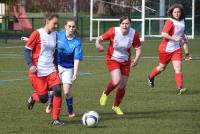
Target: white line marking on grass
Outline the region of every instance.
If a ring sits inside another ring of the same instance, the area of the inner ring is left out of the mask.
[[[4,49],[17,48],[23,48],[25,46],[11,46],[9,47],[0,47],[0,49]]]
[[[10,79],[0,80],[0,84],[11,82],[18,81],[22,81],[29,80],[29,78],[25,77],[24,78],[20,78]],[[79,71],[78,76],[82,76],[93,75],[93,73],[87,72],[80,72]],[[0,70],[0,72],[1,72],[1,71]],[[19,70],[19,72],[20,72],[20,71]],[[22,71],[21,70],[21,72],[22,72]],[[24,71],[23,70],[23,72],[24,72]]]
[[[28,78],[17,78],[15,79],[10,79],[4,80],[0,80],[0,85],[2,83],[6,83],[16,81],[21,81],[28,80]]]
[[[0,54],[0,59],[12,58],[16,59],[14,58],[23,58],[23,55],[19,54],[10,54],[4,53],[6,54]],[[86,55],[85,57],[84,55],[84,60],[103,60],[107,57],[100,55],[92,55],[94,56],[90,55]],[[144,59],[158,59],[158,57],[156,56],[144,56],[140,58]],[[200,60],[200,56],[194,56],[193,55],[192,60]]]
[[[1,73],[22,73],[27,72],[29,71],[25,71],[15,70],[0,70]]]
[[[106,56],[85,56],[83,57],[90,58],[104,58]]]
[[[88,72],[79,72],[78,75],[81,76],[88,75],[92,75],[92,73]]]
[[[90,58],[105,58],[105,56],[92,56],[88,55],[83,57]],[[159,57],[149,56],[144,56],[140,58],[144,58],[151,59],[153,58],[157,58]]]
[[[0,72],[5,73],[25,73],[29,71],[27,70],[28,71],[16,70],[0,70]],[[79,72],[78,74],[79,76],[88,75],[92,75],[92,73],[88,72]]]
[[[21,59],[25,57],[21,56],[14,56],[16,57],[10,56],[3,56],[1,57],[0,55],[0,59]]]
[[[0,54],[0,56],[11,56],[16,57],[14,56],[22,57],[24,55],[18,54]]]

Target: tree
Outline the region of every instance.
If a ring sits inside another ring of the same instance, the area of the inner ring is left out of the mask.
[[[0,0],[0,3],[6,3],[6,15],[8,16],[12,15],[13,7],[14,5],[22,3],[21,2],[21,0]]]
[[[0,3],[13,4],[19,3],[21,0],[0,0]]]
[[[133,12],[132,8],[135,0],[100,0],[102,1],[98,0],[97,1],[96,3],[95,3],[97,7],[97,13],[99,16],[103,15],[103,16],[107,15],[112,16],[120,14],[129,14],[132,10]]]
[[[110,0],[105,0],[103,1],[99,1],[97,4],[97,13],[100,17],[100,15],[106,16],[104,15],[112,15],[111,4],[108,4],[112,1]]]
[[[35,0],[36,3],[37,1],[36,5],[40,7],[43,13],[54,12],[58,12],[63,10],[64,8],[64,0]]]

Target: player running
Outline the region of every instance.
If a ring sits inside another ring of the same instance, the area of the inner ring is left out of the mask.
[[[162,31],[162,35],[163,39],[160,45],[159,50],[159,65],[154,68],[150,74],[148,78],[148,83],[150,87],[154,87],[154,81],[155,77],[161,73],[163,71],[164,71],[170,61],[172,61],[172,63],[175,73],[175,77],[177,88],[177,94],[179,95],[184,94],[188,91],[187,90],[186,88],[183,88],[183,82],[182,63],[182,54],[181,45],[184,41],[185,22],[184,20],[185,18],[182,5],[178,4],[174,4],[168,9],[167,14],[168,12],[168,17],[170,17],[165,23],[164,27]]]
[[[111,42],[110,43],[107,50],[106,57],[106,61],[108,70],[111,76],[111,80],[109,81],[107,86],[102,95],[100,98],[100,104],[101,106],[105,106],[108,98],[108,96],[116,87],[117,89],[114,104],[112,108],[114,112],[118,115],[122,115],[124,114],[122,110],[121,110],[119,106],[125,94],[125,90],[129,75],[131,67],[135,67],[138,63],[141,55],[141,44],[138,33],[136,30],[130,27],[131,23],[131,20],[129,16],[124,16],[120,18],[120,27],[113,27],[111,28],[105,33],[96,39],[96,47],[100,53],[104,50],[102,42],[104,40],[108,40]],[[134,47],[136,51],[136,53],[135,58],[131,59],[131,48]]]
[[[79,66],[79,61],[83,58],[81,41],[77,34],[76,29],[76,24],[74,19],[68,19],[65,23],[65,31],[58,32],[58,54],[57,56],[59,75],[63,85],[63,89],[65,96],[66,106],[68,110],[69,118],[71,118],[75,117],[75,113],[73,109],[73,97],[71,93],[72,85],[73,81],[75,81],[77,77],[77,74]],[[53,104],[52,106],[53,95],[50,93],[50,102],[46,109],[46,112],[49,113],[51,112]]]
[[[29,77],[33,87],[35,91],[34,92],[30,97],[28,100],[27,106],[29,110],[32,110],[35,103],[46,103],[48,100],[48,91],[52,90],[54,93],[54,97],[52,105],[53,105],[53,112],[52,116],[53,122],[52,120],[52,125],[59,126],[63,125],[64,123],[59,120],[59,116],[62,102],[61,92],[60,81],[58,73],[56,69],[56,65],[54,63],[54,56],[56,45],[57,39],[57,35],[54,31],[57,26],[58,19],[58,15],[54,14],[48,14],[46,17],[45,22],[45,26],[33,32],[29,38],[22,40],[27,40],[24,52],[25,61],[29,67]]]

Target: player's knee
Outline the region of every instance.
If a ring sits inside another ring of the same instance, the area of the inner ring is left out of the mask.
[[[165,69],[165,67],[161,67],[160,70],[160,71],[164,71]]]
[[[64,92],[64,96],[67,98],[70,97],[70,92],[68,91],[69,92]]]
[[[40,95],[39,98],[41,103],[46,103],[48,100],[48,94],[44,94],[46,95]]]
[[[120,83],[120,79],[116,79],[112,81],[113,86],[118,86]]]
[[[66,98],[70,98],[71,96],[71,94],[70,93],[66,93],[65,96]]]
[[[175,74],[176,73],[181,73],[182,71],[181,67],[178,66],[174,67]]]
[[[158,66],[158,68],[157,68],[160,72],[164,71],[166,67],[164,66]]]
[[[120,90],[121,89],[125,89],[126,85],[126,83],[122,81],[121,81],[118,86]]]
[[[54,95],[57,96],[61,96],[61,89],[59,85],[56,85],[52,87],[53,92],[54,90]]]
[[[119,89],[125,89],[126,85],[123,84],[119,84]]]
[[[175,71],[176,74],[182,73],[183,72],[179,69],[178,69],[176,70]]]

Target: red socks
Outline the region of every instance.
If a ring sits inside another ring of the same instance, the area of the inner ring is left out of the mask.
[[[155,67],[150,74],[150,79],[153,78],[159,74],[160,74],[160,71],[156,69],[158,68],[156,67]]]
[[[183,74],[181,73],[176,73],[175,76],[177,87],[179,90],[182,88],[183,82]]]
[[[176,84],[178,89],[181,89],[183,84],[183,75],[181,71],[180,73],[176,73],[175,76]],[[160,70],[159,72],[156,67],[155,67],[151,73],[150,74],[150,79],[153,78],[159,74],[160,74]]]
[[[116,86],[113,86],[112,81],[113,80],[110,80],[107,86],[107,88],[104,92],[107,96],[111,93],[110,92],[114,90]]]
[[[58,119],[60,112],[62,101],[62,99],[60,95],[59,97],[54,95],[53,102],[53,120],[58,120]]]
[[[58,118],[59,116],[62,103],[62,98],[60,95],[59,97],[54,95],[53,98],[54,96],[53,101],[53,120],[58,120]],[[32,95],[34,101],[35,100],[36,103],[40,103],[39,97],[37,93],[33,93]]]
[[[119,105],[121,102],[125,94],[125,89],[122,89],[118,88],[116,94],[115,99],[114,106],[119,106]]]
[[[32,95],[33,100],[37,103],[40,103],[40,100],[38,95],[35,91]]]

